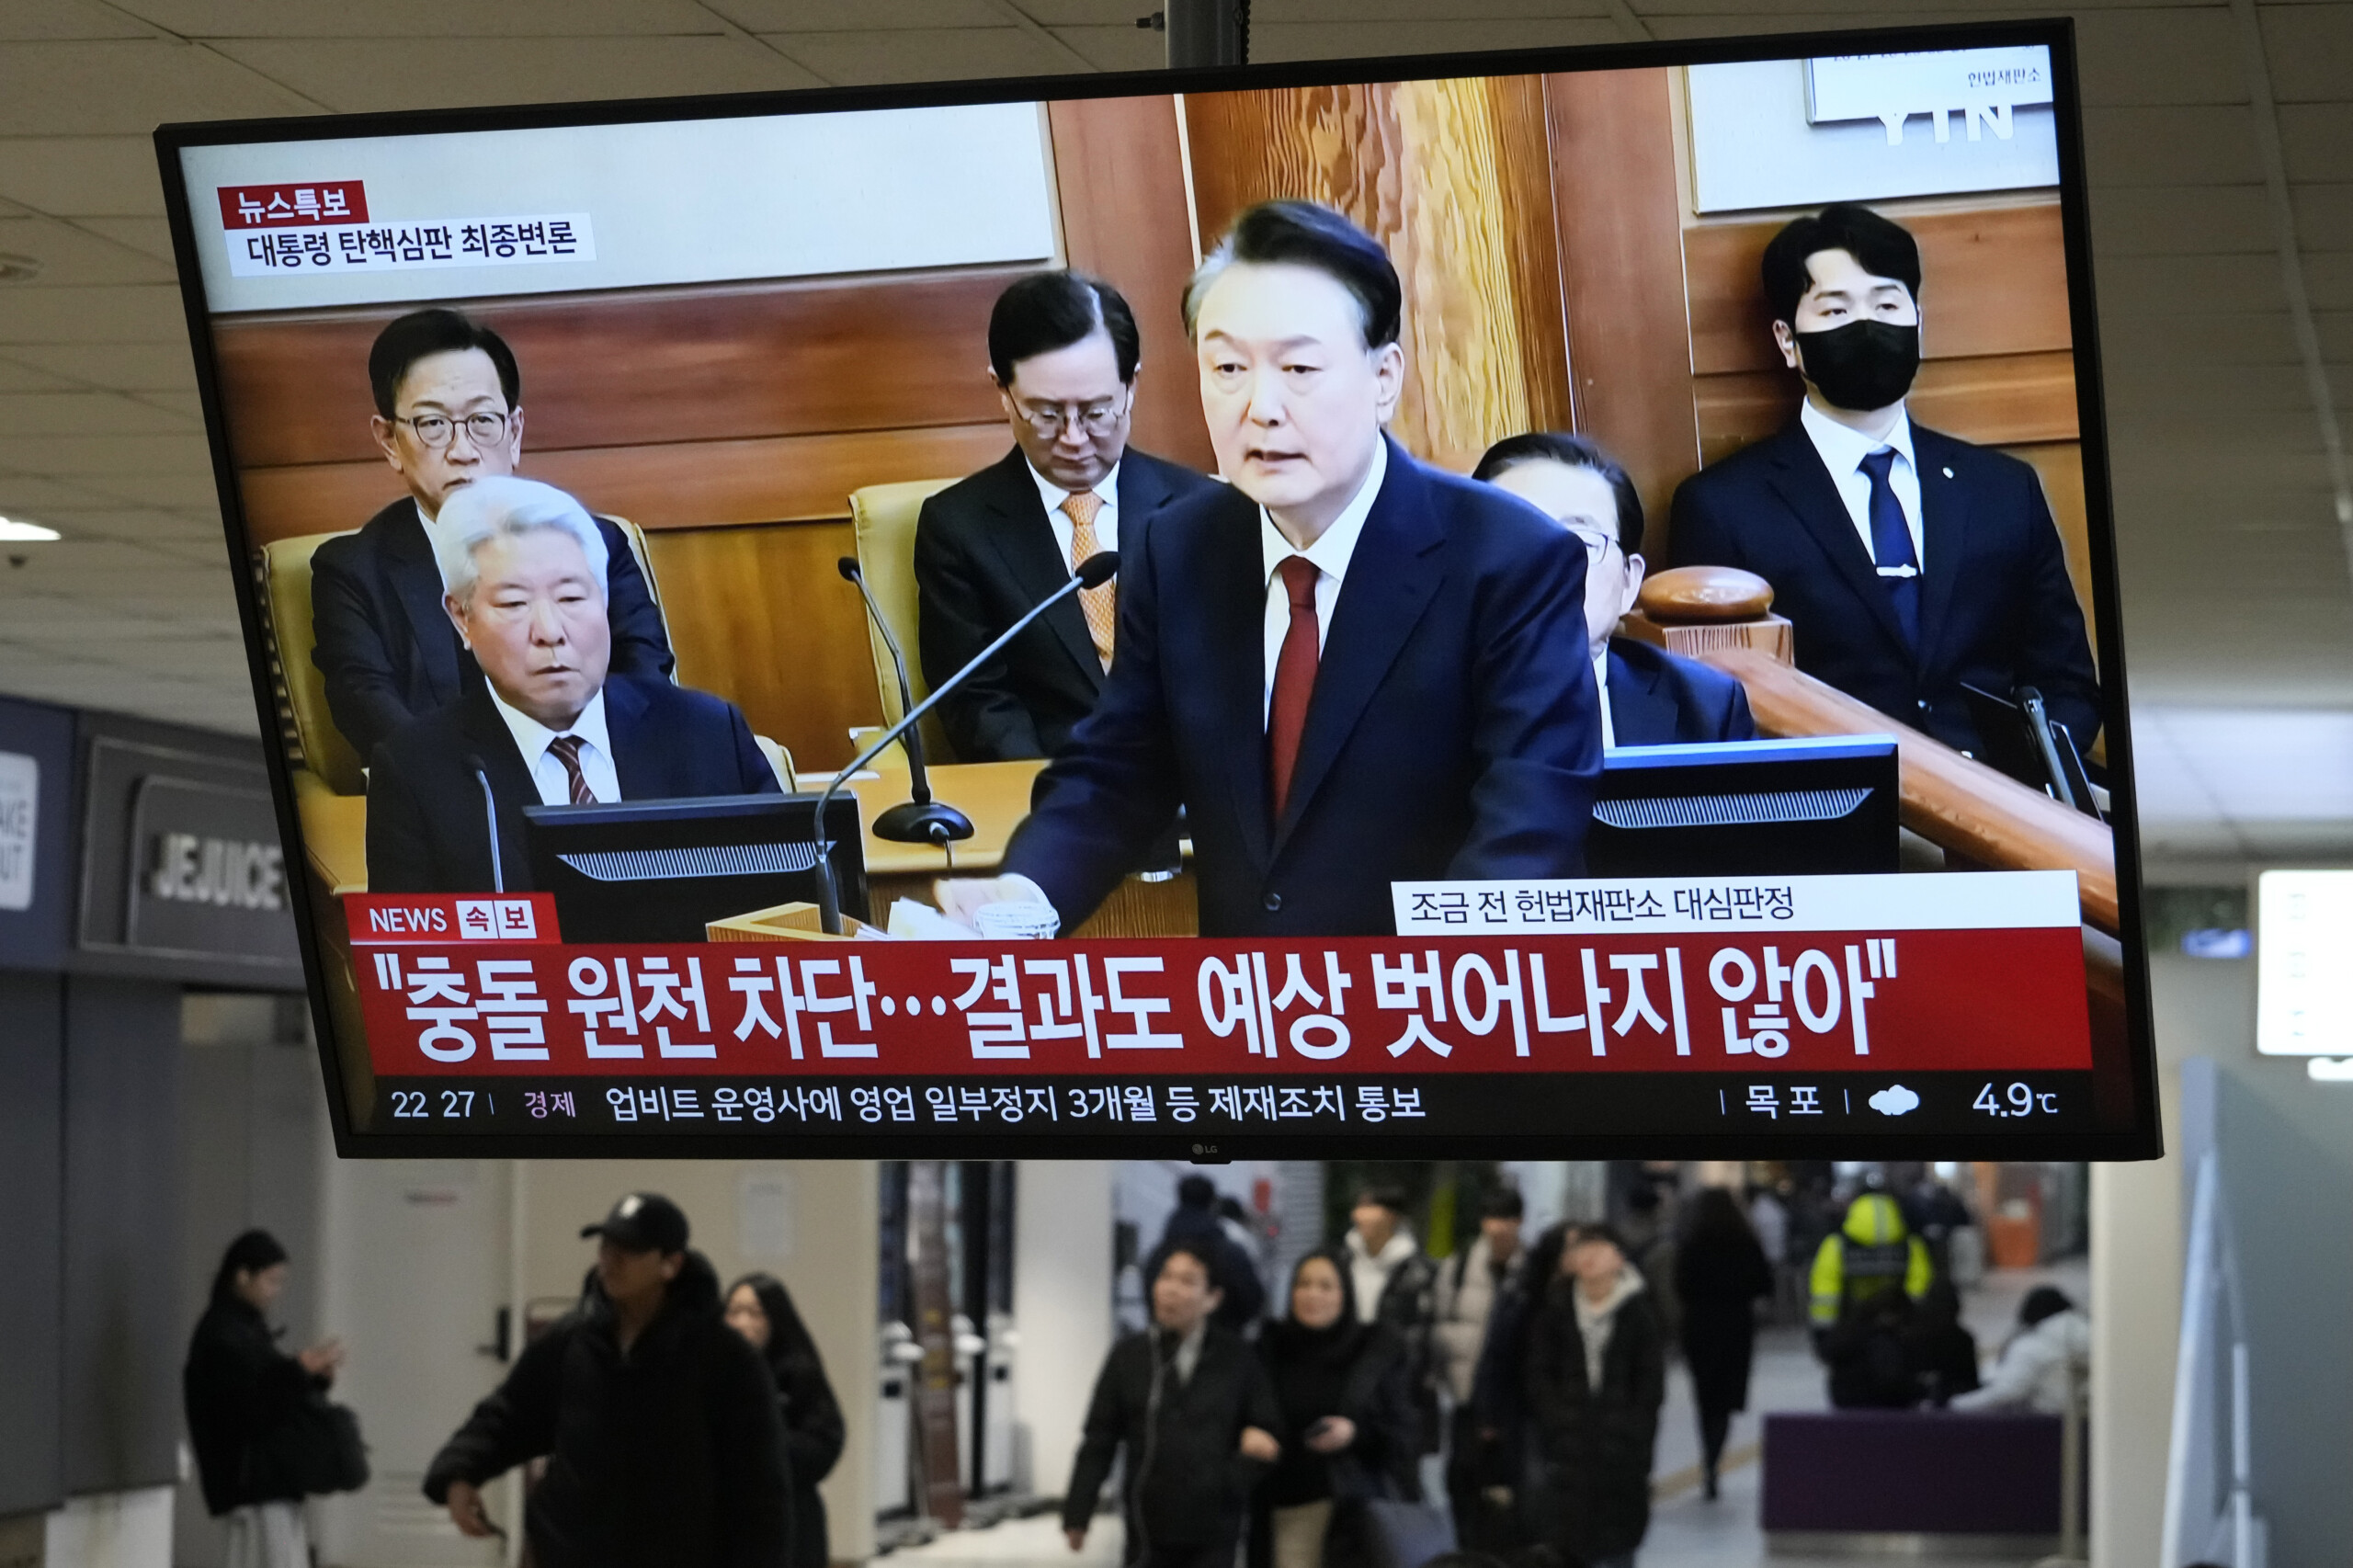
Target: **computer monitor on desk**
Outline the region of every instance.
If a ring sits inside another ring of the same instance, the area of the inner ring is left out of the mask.
[[[1894,872],[1898,868],[1900,829],[1896,741],[1890,735],[1856,735],[1616,748],[1605,753],[1604,777],[1586,846],[1590,875],[1673,877]]]
[[[815,896],[815,794],[764,794],[524,809],[527,854],[536,888],[553,894],[561,933],[566,942],[702,942],[710,922]],[[843,910],[863,920],[869,910],[857,799],[843,793],[827,812],[832,860]]]

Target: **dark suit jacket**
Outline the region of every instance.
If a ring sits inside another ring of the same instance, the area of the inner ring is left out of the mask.
[[[1744,741],[1756,739],[1756,728],[1743,686],[1737,679],[1706,665],[1631,638],[1612,637],[1608,649],[1608,690],[1615,743],[1621,746]]]
[[[1795,420],[1787,427],[1687,479],[1675,496],[1669,550],[1676,565],[1722,564],[1755,572],[1773,585],[1775,610],[1792,621],[1797,667],[1960,750],[1982,749],[1961,687],[1965,682],[2006,697],[2019,684],[2032,685],[2086,751],[2100,728],[2099,691],[2084,619],[2067,573],[2063,547],[2034,470],[2018,459],[1913,425],[1922,497],[1925,551],[1918,651],[1905,649],[1892,603],[1817,449]]]
[[[484,687],[411,722],[373,750],[368,795],[368,872],[371,892],[489,891],[489,845],[480,783],[464,760],[470,754],[482,759],[496,802],[500,857],[507,891],[527,891],[531,885],[521,811],[542,802],[517,745]],[[608,731],[623,800],[637,801],[781,792],[740,710],[719,698],[648,676],[609,676],[604,687]]]
[[[479,670],[444,611],[442,582],[428,539],[410,498],[385,507],[356,533],[323,542],[313,559],[313,662],[324,675],[329,709],[339,731],[363,759],[405,723],[483,687]],[[608,598],[612,634],[611,674],[668,676],[675,664],[660,615],[626,538],[611,522],[598,519],[608,551]]]
[[[1389,934],[1392,879],[1575,877],[1600,766],[1599,722],[1583,612],[1586,555],[1573,536],[1508,494],[1421,465],[1392,444],[1386,479],[1365,523],[1332,615],[1284,815],[1271,819],[1265,732],[1264,577],[1258,506],[1225,486],[1173,506],[1123,559],[1120,653],[1099,704],[1039,779],[1031,813],[1011,841],[1003,866],[1037,881],[1072,929],[1094,910],[1180,802],[1188,810],[1203,936]]]
[[[920,596],[919,659],[926,683],[936,689],[1025,612],[1063,585],[1070,575],[1025,458],[1017,446],[1006,458],[929,498],[920,513],[914,558]],[[1081,607],[1074,597],[1057,606],[938,707],[938,711],[957,759],[967,763],[1049,756],[1061,752],[1074,726],[1094,708],[1105,678]],[[1129,448],[1119,469],[1120,542],[1123,551],[1140,549],[1150,519],[1172,502],[1216,483],[1198,472]]]

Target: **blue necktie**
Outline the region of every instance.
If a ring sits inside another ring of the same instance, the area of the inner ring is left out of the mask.
[[[1892,486],[1890,475],[1897,452],[1890,448],[1864,456],[1860,466],[1870,481],[1869,510],[1873,553],[1881,582],[1889,593],[1897,619],[1907,645],[1916,649],[1918,642],[1919,601],[1918,561],[1904,514]]]

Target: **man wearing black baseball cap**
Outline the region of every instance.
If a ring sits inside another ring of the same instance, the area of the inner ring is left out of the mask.
[[[689,1221],[673,1201],[656,1193],[630,1193],[581,1235],[598,1239],[597,1260],[576,1309],[522,1352],[502,1386],[482,1403],[430,1464],[423,1489],[469,1537],[494,1533],[479,1492],[488,1480],[531,1458],[547,1457],[547,1472],[532,1496],[525,1530],[540,1568],[627,1568],[656,1562],[691,1568],[771,1568],[783,1561],[790,1535],[790,1483],[772,1378],[756,1353],[722,1322],[718,1278],[707,1258],[688,1249]]]

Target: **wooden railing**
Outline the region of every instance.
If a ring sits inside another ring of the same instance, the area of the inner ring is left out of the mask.
[[[2104,824],[2068,808],[1767,654],[1736,646],[1710,651],[1706,661],[1742,680],[1761,733],[1778,737],[1888,733],[1898,740],[1902,820],[1913,831],[1951,854],[1991,869],[2074,870],[2077,875],[2085,921],[2110,937],[2120,933],[2112,833]]]

